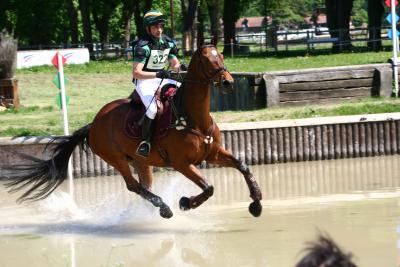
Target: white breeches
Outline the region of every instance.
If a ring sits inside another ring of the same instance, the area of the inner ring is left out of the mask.
[[[160,88],[161,87],[166,84],[168,83],[172,84],[176,84],[179,87],[181,83],[178,82],[174,80],[168,79],[164,79],[161,84],[160,84],[161,80],[162,79],[156,78],[152,79],[150,79],[136,80],[135,85],[136,85],[136,89],[135,89],[138,93],[143,103],[146,108],[146,114],[148,118],[153,119],[155,118],[157,111],[157,107],[155,99],[155,93],[160,85]]]

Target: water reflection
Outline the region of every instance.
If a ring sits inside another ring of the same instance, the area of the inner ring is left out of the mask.
[[[301,197],[316,197],[330,195],[357,193],[361,194],[378,190],[383,191],[387,189],[392,190],[400,187],[400,156],[389,156],[387,157],[361,158],[354,159],[306,162],[283,164],[250,166],[252,171],[262,189],[264,200],[297,199]],[[208,203],[221,205],[249,200],[249,193],[245,182],[240,172],[230,167],[201,170],[215,188],[215,193]],[[126,188],[122,178],[118,177],[105,177],[76,179],[76,199],[77,203],[96,204],[115,200],[110,200],[110,193],[118,193],[118,200],[126,204],[134,197]],[[181,174],[174,172],[161,172],[156,174],[156,180],[153,191],[159,193],[170,205],[184,195],[198,194],[200,190]]]

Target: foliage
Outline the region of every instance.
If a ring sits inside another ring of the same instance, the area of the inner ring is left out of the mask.
[[[0,30],[5,29],[17,38],[20,46],[71,43],[70,19],[67,9],[65,0],[54,0],[50,1],[40,0],[2,0],[2,8],[0,8]],[[233,16],[235,20],[241,17],[250,16],[271,16],[284,25],[303,22],[305,16],[311,16],[314,8],[324,6],[325,0],[300,0],[296,1],[284,0],[236,0],[228,2],[234,6]],[[108,36],[111,42],[119,42],[123,40],[124,31],[122,17],[124,0],[97,0],[90,2],[90,9],[92,13],[96,8],[109,6],[113,7],[107,22],[109,30]],[[367,21],[366,0],[354,0],[354,6],[352,14],[354,25],[359,26]],[[220,6],[219,11],[219,19],[222,15],[224,0],[200,0],[200,7],[206,27],[210,24],[207,3],[216,3]],[[175,33],[182,32],[181,0],[173,0]],[[171,18],[170,0],[152,0],[152,8],[158,9]],[[78,15],[78,34],[79,42],[83,42],[82,18],[79,8],[80,0],[71,0]],[[100,29],[95,28],[93,13],[91,17],[93,41],[100,42]],[[137,30],[132,20],[131,35],[136,36]],[[143,9],[145,0],[138,0],[138,8]],[[165,27],[168,34],[171,30],[171,25],[170,20]],[[144,10],[139,10],[136,15],[142,17]]]
[[[352,22],[355,27],[360,27],[368,22],[367,3],[365,0],[354,0],[353,6],[352,17]]]

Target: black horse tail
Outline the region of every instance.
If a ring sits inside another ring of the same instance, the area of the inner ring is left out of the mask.
[[[90,123],[76,131],[71,136],[64,136],[56,137],[47,144],[49,145],[55,142],[55,148],[53,149],[51,158],[47,160],[41,159],[24,154],[21,154],[22,157],[31,161],[31,163],[21,165],[2,167],[5,171],[5,176],[1,179],[6,181],[5,186],[9,188],[11,193],[18,191],[28,186],[30,186],[28,190],[22,194],[22,196],[18,198],[17,202],[30,201],[35,201],[43,199],[49,196],[68,176],[68,165],[69,159],[76,146],[80,145],[84,150],[88,145],[88,138],[90,127]]]

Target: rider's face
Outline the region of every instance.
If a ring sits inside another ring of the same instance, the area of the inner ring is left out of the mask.
[[[150,28],[150,33],[152,37],[153,35],[153,37],[158,39],[162,37],[161,36],[163,31],[163,24],[155,24],[157,25],[152,25],[148,28]]]

